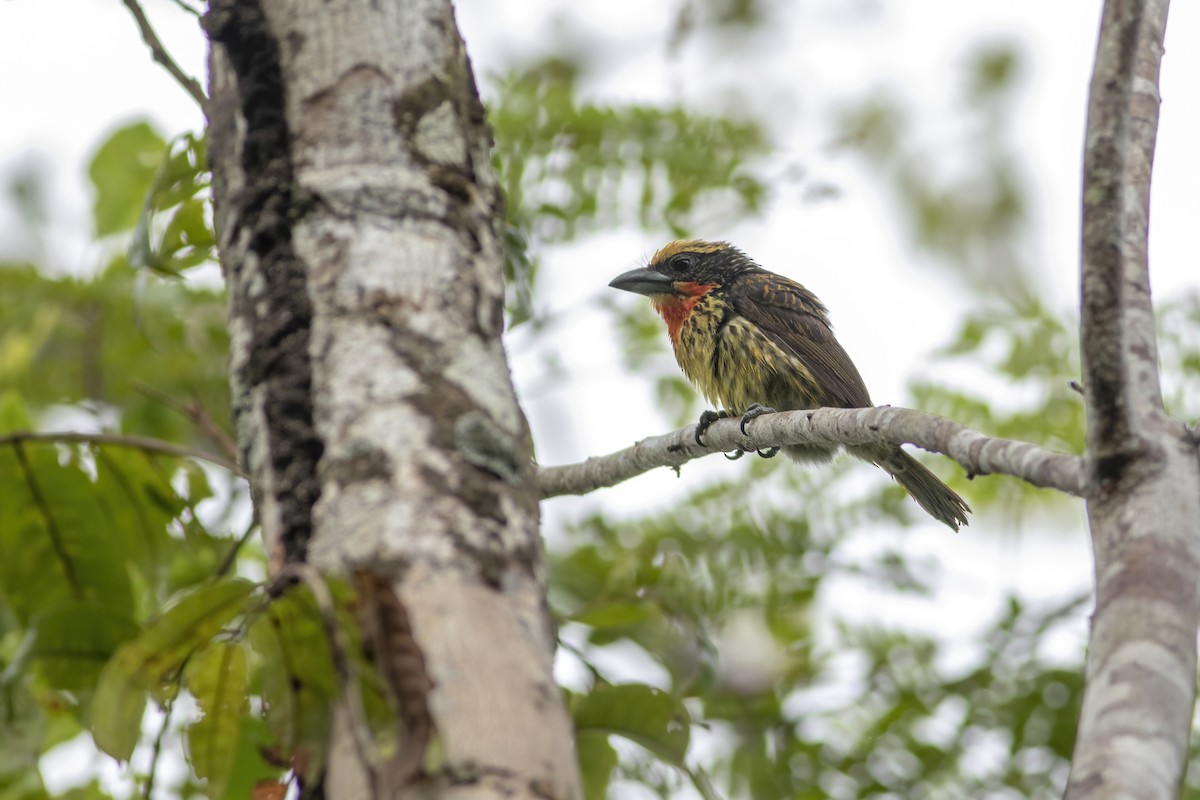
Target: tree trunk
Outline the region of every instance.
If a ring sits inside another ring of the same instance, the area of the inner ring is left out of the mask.
[[[1147,257],[1150,181],[1158,114],[1158,73],[1167,14],[1167,0],[1108,0],[1105,7],[1090,96],[1084,169],[1081,341],[1088,420],[1089,477],[1086,502],[1095,552],[1096,596],[1086,673],[1086,687],[1067,797],[1073,800],[1132,798],[1163,800],[1177,798],[1186,765],[1195,695],[1197,626],[1200,621],[1200,463],[1195,434],[1164,411],[1160,389]]]
[[[503,293],[500,196],[490,163],[490,136],[449,0],[403,0],[377,4],[313,0],[214,0],[204,25],[211,38],[210,134],[220,248],[229,289],[235,422],[275,572],[304,561],[326,574],[356,574],[365,610],[364,636],[372,640],[405,725],[399,754],[381,765],[350,703],[339,708],[324,786],[326,797],[576,798],[579,794],[571,727],[551,672],[555,638],[544,597],[544,572],[528,429],[514,394],[501,341]]]

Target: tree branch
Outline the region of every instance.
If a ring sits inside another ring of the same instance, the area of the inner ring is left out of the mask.
[[[1159,110],[1158,75],[1167,15],[1167,0],[1106,0],[1090,91],[1084,161],[1081,284],[1081,349],[1088,420],[1088,514],[1095,556],[1096,601],[1088,652],[1085,690],[1067,795],[1068,800],[1105,800],[1132,797],[1160,800],[1177,797],[1186,764],[1195,692],[1197,626],[1200,621],[1200,458],[1185,425],[1168,418],[1162,404],[1147,256],[1150,180]]]
[[[711,426],[705,436],[706,447],[695,444],[693,424],[669,434],[647,438],[626,449],[577,464],[539,468],[538,481],[542,498],[571,494],[581,494],[618,483],[658,467],[677,467],[697,457],[738,449],[751,450],[781,445],[811,443],[853,445],[881,442],[896,444],[909,443],[951,457],[965,468],[970,476],[1005,473],[1023,479],[1038,487],[1053,488],[1075,496],[1084,495],[1084,459],[1069,454],[1049,451],[1027,443],[987,437],[952,420],[909,409],[889,407],[854,409],[827,408],[808,411],[791,411],[758,417],[747,426],[748,435],[741,435],[738,419],[722,420]]]
[[[198,18],[202,15],[200,11],[192,6],[184,0],[172,0],[172,2],[182,10]]]
[[[207,107],[208,98],[197,80],[188,75],[177,65],[159,39],[137,0],[122,0],[136,21],[143,40],[150,50],[154,60],[163,67],[198,104],[203,112]]]
[[[244,476],[241,468],[235,463],[220,456],[179,446],[162,440],[143,436],[94,433],[64,432],[27,432],[0,435],[0,447],[11,445],[18,445],[23,442],[37,442],[59,444],[89,444],[130,448],[149,453],[205,461],[240,476]]]
[[[230,461],[235,462],[239,459],[236,441],[219,425],[199,399],[194,397],[186,401],[182,401],[155,387],[134,379],[131,387],[139,393],[161,402],[184,416],[197,426],[215,442]]]

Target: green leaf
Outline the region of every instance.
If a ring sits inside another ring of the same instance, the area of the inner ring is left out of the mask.
[[[84,785],[71,788],[63,793],[55,796],[55,800],[113,800],[113,794],[106,790],[101,786],[100,782],[97,778]]]
[[[537,266],[530,256],[528,240],[522,230],[510,223],[505,223],[503,240],[505,260],[505,277],[509,296],[505,302],[510,316],[510,327],[514,327],[528,321],[533,315],[532,287],[536,278]]]
[[[607,734],[591,732],[578,734],[576,738],[576,746],[584,792],[585,800],[606,800],[612,773],[618,762],[617,753],[608,740]]]
[[[53,687],[70,690],[90,690],[94,688],[102,668],[119,645],[137,635],[139,627],[134,619],[127,613],[98,604],[77,602],[62,605],[38,614],[33,621],[32,630],[36,639],[31,655],[48,684]]]
[[[184,549],[187,543],[170,534],[169,528],[179,517],[185,506],[170,482],[187,463],[173,459],[151,459],[141,452],[125,448],[99,446],[93,448],[96,472],[96,490],[115,529],[119,531],[128,567],[139,570],[147,583],[155,589],[157,597],[163,597],[160,571],[171,553]],[[161,502],[165,494],[172,500],[168,503]]]
[[[0,448],[0,491],[5,500],[0,505],[0,594],[20,621],[27,621],[37,612],[71,602],[93,602],[130,615],[133,611],[133,592],[125,561],[129,554],[126,533],[106,509],[106,497],[98,493],[85,465],[73,459],[61,464],[59,451],[53,444],[27,443],[17,447]]]
[[[973,54],[969,77],[969,91],[973,100],[981,100],[1011,89],[1020,71],[1020,52],[1010,46],[1004,45],[999,46],[991,45]]]
[[[173,139],[147,191],[143,208],[135,229],[129,252],[129,263],[136,268],[148,268],[163,274],[175,276],[189,268],[214,259],[215,238],[208,216],[209,202],[207,196],[199,196],[210,184],[203,140],[190,133]],[[168,217],[165,227],[159,222],[159,214]]]
[[[595,629],[618,628],[629,628],[643,623],[656,616],[656,609],[648,602],[625,601],[603,604],[585,609],[572,617],[572,621],[587,625]]]
[[[47,726],[47,716],[28,691],[19,691],[24,687],[5,685],[3,693],[3,721],[0,725],[0,798],[19,800],[42,800],[47,797],[38,768],[38,761],[46,746]]]
[[[164,257],[174,257],[184,248],[211,248],[215,243],[213,233],[209,227],[206,216],[206,203],[192,198],[180,204],[175,210],[163,235],[160,247],[160,255]]]
[[[119,129],[102,144],[89,165],[88,173],[96,192],[93,213],[96,235],[100,238],[134,228],[141,214],[147,192],[163,158],[166,147],[166,140],[147,122],[138,122]]]
[[[206,779],[209,798],[222,798],[233,766],[238,746],[241,719],[248,709],[248,662],[245,647],[240,643],[221,642],[203,649],[188,662],[185,677],[187,688],[195,698],[202,717],[188,728],[187,742],[192,767],[198,778]]]
[[[159,616],[149,623],[138,638],[122,645],[101,673],[93,708],[92,733],[97,746],[119,760],[128,760],[141,733],[140,725],[148,692],[163,685],[173,683],[182,664],[196,649],[206,644],[231,620],[243,611],[255,584],[245,580],[234,578],[203,586],[178,598]]]
[[[208,170],[206,139],[193,133],[186,133],[175,138],[170,145],[170,151],[157,175],[150,197],[149,205],[156,210],[165,210],[192,198],[211,185]]]
[[[7,433],[17,431],[31,430],[33,425],[22,395],[12,389],[0,393],[0,433]],[[3,375],[3,366],[0,364],[0,375]]]
[[[266,724],[260,714],[243,715],[239,721],[238,744],[226,784],[224,797],[228,800],[242,800],[255,797],[254,790],[264,781],[281,781],[285,771],[279,767],[266,762],[263,754],[271,752],[274,744]]]
[[[310,776],[320,773],[331,717],[331,704],[338,690],[327,638],[319,611],[308,591],[293,590],[273,601],[252,623],[249,633],[251,645],[262,661],[262,695],[266,709],[267,723],[284,753],[299,756],[298,762],[307,765],[306,775]]]
[[[656,688],[640,684],[602,685],[596,686],[589,694],[574,697],[572,712],[577,734],[615,734],[641,745],[661,759],[675,766],[684,767],[690,736],[690,714],[679,699]]]

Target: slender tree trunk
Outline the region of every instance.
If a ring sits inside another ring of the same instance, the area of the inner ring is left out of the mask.
[[[210,127],[218,232],[229,291],[235,419],[275,572],[302,561],[327,574],[354,574],[361,590],[365,633],[376,649],[405,726],[397,756],[381,763],[349,701],[338,714],[324,786],[325,797],[576,798],[579,794],[570,725],[551,671],[555,640],[544,597],[537,501],[526,422],[514,396],[501,339],[503,294],[500,196],[490,164],[490,136],[449,0],[404,0],[376,3],[317,0],[214,0],[204,24],[212,39]]]
[[[1132,798],[1160,800],[1177,797],[1186,765],[1195,695],[1197,626],[1200,621],[1200,460],[1195,433],[1164,412],[1158,376],[1155,329],[1147,259],[1150,178],[1158,116],[1158,73],[1167,14],[1167,0],[1108,0],[1105,6],[1090,97],[1084,166],[1081,337],[1088,419],[1089,483],[1086,500],[1095,553],[1096,599],[1087,664],[1087,682],[1067,796],[1070,800]]]

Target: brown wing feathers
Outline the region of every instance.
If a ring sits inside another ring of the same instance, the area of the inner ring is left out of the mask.
[[[770,272],[758,270],[741,274],[727,287],[727,295],[733,311],[758,326],[771,341],[800,360],[809,370],[825,392],[824,405],[843,407],[864,407],[872,405],[867,389],[852,361],[834,337],[823,306],[818,299],[797,283]]]

